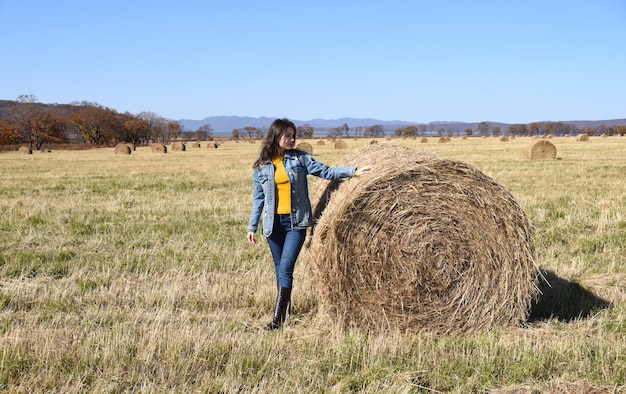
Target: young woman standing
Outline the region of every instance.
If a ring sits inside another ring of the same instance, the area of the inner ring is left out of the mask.
[[[371,170],[371,166],[365,166],[358,169],[352,166],[330,167],[315,160],[309,153],[294,149],[296,139],[294,123],[287,119],[276,119],[271,125],[261,147],[260,154],[253,166],[253,187],[252,204],[248,226],[247,240],[251,244],[256,244],[256,232],[262,216],[262,233],[267,239],[274,262],[277,293],[273,319],[263,327],[268,330],[280,329],[284,323],[290,302],[295,262],[305,241],[306,229],[314,223],[308,191],[307,175],[313,175],[325,179],[332,180],[361,175]]]

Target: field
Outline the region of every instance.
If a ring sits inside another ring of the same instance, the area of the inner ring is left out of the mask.
[[[317,312],[316,292],[305,263],[296,265],[292,313],[286,327],[280,332],[266,332],[260,327],[270,319],[275,293],[272,262],[264,239],[252,247],[245,240],[251,193],[251,166],[261,144],[226,141],[217,149],[187,147],[187,152],[152,153],[149,147],[140,147],[130,155],[115,156],[112,148],[83,151],[54,151],[29,155],[6,151],[0,156],[0,390],[15,393],[124,393],[201,392],[212,393],[269,392],[510,393],[571,392],[626,393],[626,137],[591,138],[589,142],[577,142],[574,138],[554,137],[557,160],[527,160],[523,153],[529,137],[502,142],[495,138],[453,138],[449,143],[408,139],[378,140],[425,150],[466,161],[494,178],[511,192],[531,220],[538,263],[552,287],[545,286],[526,327],[507,327],[465,336],[347,331]],[[370,139],[347,140],[348,150],[335,150],[329,141],[322,147],[311,141],[316,159],[331,165],[352,149],[368,144]]]

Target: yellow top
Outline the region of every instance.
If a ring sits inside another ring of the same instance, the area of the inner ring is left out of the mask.
[[[272,157],[272,162],[275,167],[274,181],[276,186],[276,214],[289,214],[291,209],[290,196],[290,186],[289,179],[286,173],[282,160],[282,156]]]

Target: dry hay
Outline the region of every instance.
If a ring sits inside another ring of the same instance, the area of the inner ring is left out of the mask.
[[[585,133],[581,134],[579,134],[576,139],[576,141],[587,142],[589,141],[589,135]]]
[[[310,267],[319,298],[320,310],[346,327],[357,327],[375,331],[382,330],[423,331],[443,333],[475,331],[503,325],[516,325],[527,319],[531,302],[537,289],[536,283],[538,274],[528,220],[514,198],[497,182],[477,169],[465,163],[405,147],[390,145],[369,145],[354,151],[337,165],[375,165],[375,172],[350,180],[318,183],[312,194],[313,207],[318,221],[310,236],[305,255]]]
[[[212,141],[207,144],[207,148],[212,148],[216,149],[219,148],[220,144],[216,141]],[[251,143],[254,143],[252,140]]]
[[[507,136],[500,136],[499,139],[499,141],[503,142],[507,142],[509,141],[509,137]]]
[[[378,144],[378,141],[377,140],[373,140],[368,144],[373,145]]]
[[[18,153],[23,154],[33,154],[32,149],[26,146],[20,146],[18,150]]]
[[[326,143],[322,140],[318,140],[320,141],[317,141],[317,145],[320,146],[324,146],[325,144]]]
[[[337,140],[334,144],[334,149],[347,149],[347,144],[342,140]]]
[[[420,143],[428,143],[428,138],[424,137],[422,139],[421,137]]]
[[[439,143],[446,143],[451,141],[451,138],[448,136],[444,136],[446,137],[440,137],[438,140]]]
[[[296,147],[296,149],[304,151],[310,154],[313,154],[313,148],[311,144],[307,142],[300,142]]]
[[[536,140],[532,140],[526,145],[525,150],[525,154],[526,158],[533,160],[550,159],[556,159],[556,146],[549,141],[542,139],[538,139]]]
[[[171,149],[173,151],[186,151],[186,145],[182,142],[176,142],[172,144]]]
[[[136,150],[136,146],[132,143],[126,143],[126,144],[131,150],[131,152]]]
[[[167,148],[165,145],[157,143],[155,143],[150,145],[151,149],[153,153],[167,153]]]
[[[198,142],[192,144],[192,148],[201,148],[201,144]]]
[[[125,143],[119,143],[115,146],[114,150],[114,154],[117,155],[130,155],[132,151],[130,147]]]

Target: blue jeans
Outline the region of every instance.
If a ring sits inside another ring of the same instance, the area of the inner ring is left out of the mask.
[[[304,243],[306,235],[306,230],[292,230],[290,215],[286,214],[275,215],[274,223],[272,233],[267,239],[273,258],[275,267],[276,279],[278,286],[292,289],[294,267],[295,267],[296,260]]]

